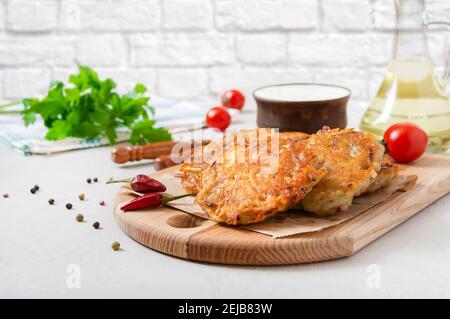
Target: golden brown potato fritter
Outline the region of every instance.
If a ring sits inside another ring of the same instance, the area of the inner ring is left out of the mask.
[[[389,159],[387,155],[383,155],[381,168],[376,177],[367,188],[364,192],[364,194],[368,193],[372,193],[386,186],[397,176],[399,171],[399,167],[392,164],[391,160]]]
[[[214,220],[232,225],[243,225],[261,222],[269,217],[285,211],[297,205],[313,187],[327,173],[320,166],[317,156],[304,148],[304,141],[307,136],[301,133],[295,133],[283,135],[278,134],[272,135],[273,130],[259,129],[238,132],[231,135],[232,143],[218,144],[214,142],[205,147],[209,165],[204,166],[200,177],[197,169],[201,164],[184,164],[181,170],[183,174],[182,178],[184,187],[191,192],[198,191],[196,202]],[[267,152],[258,153],[259,149],[267,147]],[[274,139],[279,141],[272,145]]]
[[[306,211],[318,216],[326,216],[347,210],[350,206],[354,197],[362,194],[375,179],[381,168],[381,162],[384,152],[384,148],[373,135],[363,132],[357,132],[352,129],[323,129],[314,134],[310,135],[306,143],[306,149],[313,151],[320,157],[327,171],[327,175],[314,188],[301,203],[302,208]]]
[[[284,132],[277,135],[279,139],[279,169],[271,174],[260,174],[265,165],[248,162],[252,147],[263,143],[264,129],[236,132],[231,139],[242,138],[231,147],[212,143],[203,148],[206,160],[183,164],[180,168],[183,187],[189,192],[197,195],[196,201],[208,215],[217,221],[235,225],[261,222],[268,217],[292,208],[299,208],[318,216],[327,216],[349,209],[354,196],[372,192],[387,185],[398,173],[398,167],[394,166],[384,154],[384,148],[375,137],[370,134],[349,129],[323,129],[312,135],[296,132]],[[237,161],[243,158],[248,159],[243,164]],[[251,138],[256,134],[256,140]]]

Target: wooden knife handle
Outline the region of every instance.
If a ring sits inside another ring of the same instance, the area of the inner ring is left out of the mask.
[[[142,145],[138,146],[118,146],[113,149],[111,155],[112,159],[115,163],[122,164],[131,161],[139,161],[143,159],[154,159],[161,155],[169,155],[173,147],[177,142],[171,141],[165,142],[160,142],[149,144]]]
[[[177,165],[177,164],[173,162],[170,155],[162,155],[158,157],[157,157],[153,163],[153,166],[156,171],[157,171],[170,167]]]
[[[112,150],[111,157],[114,162],[119,164],[123,164],[132,161],[139,161],[143,159],[156,159],[160,156],[165,155],[170,155],[173,147],[180,142],[170,141],[165,142],[159,142],[148,144],[136,146],[117,146]],[[202,140],[202,145],[205,145],[211,141],[208,140]],[[182,143],[187,143],[192,146],[195,144],[191,141],[192,142],[181,142]]]

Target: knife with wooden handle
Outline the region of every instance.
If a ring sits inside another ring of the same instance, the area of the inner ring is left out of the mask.
[[[160,156],[166,155],[170,155],[173,147],[179,143],[188,143],[191,147],[195,145],[193,141],[180,142],[170,141],[164,142],[158,142],[149,144],[133,146],[125,146],[123,145],[115,147],[112,151],[111,156],[112,160],[116,163],[121,164],[134,161],[139,161],[145,159],[156,159]],[[210,140],[202,140],[202,145],[206,145]]]
[[[157,157],[153,163],[153,168],[157,171],[167,168],[177,165],[177,164],[173,162],[170,155],[159,155],[161,156]]]

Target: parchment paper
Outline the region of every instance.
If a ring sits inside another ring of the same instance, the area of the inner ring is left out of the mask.
[[[236,226],[246,229],[271,236],[274,238],[279,238],[297,234],[319,231],[329,227],[335,226],[350,219],[355,217],[392,196],[396,191],[406,191],[413,187],[417,180],[417,176],[413,175],[398,175],[389,185],[374,193],[354,198],[353,204],[347,211],[328,217],[316,217],[303,211],[295,210],[291,210],[268,219],[261,223],[245,226]],[[202,218],[209,219],[208,215],[202,211],[200,207],[194,203],[194,196],[190,197],[186,197],[168,204],[170,206],[176,209]],[[158,175],[157,179],[166,185],[170,195],[174,196],[184,194],[185,192],[180,183],[179,179],[175,177],[174,172],[166,174]],[[141,194],[133,192],[128,186],[123,186],[122,191],[128,193],[139,195]]]

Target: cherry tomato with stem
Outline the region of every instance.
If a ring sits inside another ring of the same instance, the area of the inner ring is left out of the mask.
[[[414,124],[410,123],[399,123],[391,126],[384,134],[384,142],[390,156],[396,161],[400,163],[409,163],[418,159],[424,154],[428,145],[428,134],[420,128]]]
[[[236,90],[232,90],[226,91],[222,96],[222,105],[226,107],[235,109],[242,110],[243,107],[245,103],[245,97],[240,91]]]
[[[209,110],[206,116],[206,123],[208,127],[212,128],[216,128],[222,131],[224,131],[230,125],[231,121],[231,117],[227,110],[223,107],[213,107],[213,108]]]

